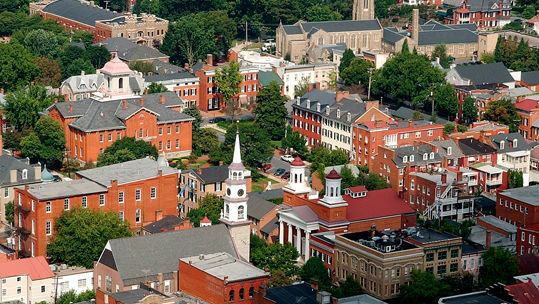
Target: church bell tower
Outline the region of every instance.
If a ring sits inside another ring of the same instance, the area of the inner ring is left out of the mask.
[[[375,19],[374,16],[374,0],[354,0],[353,4],[352,19],[355,20],[370,20]]]

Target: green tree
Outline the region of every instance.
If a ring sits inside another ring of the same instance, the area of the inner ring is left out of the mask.
[[[298,268],[296,265],[296,260],[299,256],[298,251],[290,244],[281,245],[280,243],[266,244],[266,242],[255,234],[251,234],[250,238],[250,262],[257,267],[261,269],[269,269],[271,273],[275,273],[277,271],[282,271],[285,275],[289,277],[297,274]]]
[[[66,68],[64,73],[63,76],[67,78],[72,76],[81,75],[82,70],[83,71],[87,74],[95,74],[95,69],[91,62],[88,60],[81,58],[80,58],[73,60]]]
[[[348,84],[356,84],[360,83],[366,88],[368,85],[370,75],[369,73],[369,69],[374,69],[374,64],[371,62],[361,58],[355,58],[351,61],[350,65],[341,72],[340,77]]]
[[[88,268],[92,268],[94,263],[99,257],[108,240],[119,238],[128,237],[132,235],[127,221],[122,221],[116,213],[99,211],[85,208],[76,208],[71,210],[63,212],[55,221],[55,233],[52,237],[50,243],[47,247],[47,254],[53,263],[65,263],[69,265],[80,266]]]
[[[5,216],[6,220],[9,224],[13,226],[14,224],[14,205],[13,201],[9,201],[11,202],[6,203],[5,208]]]
[[[479,279],[481,286],[486,287],[490,286],[495,283],[500,282],[504,284],[512,284],[514,281],[513,277],[518,274],[518,260],[511,253],[508,249],[501,247],[490,247],[482,256],[483,264],[480,268]]]
[[[335,297],[340,298],[344,298],[353,296],[361,294],[363,294],[363,291],[361,286],[359,282],[355,280],[354,279],[351,275],[347,276],[345,282],[341,283],[339,287],[334,289],[332,293]]]
[[[495,63],[496,62],[495,55],[492,53],[483,53],[480,58],[481,62],[485,64]]]
[[[0,87],[5,89],[7,91],[13,91],[18,88],[25,86],[33,80],[39,73],[38,67],[34,64],[34,58],[29,51],[19,44],[14,42],[9,43],[0,43],[0,68]]]
[[[35,63],[39,70],[39,75],[34,79],[38,85],[57,87],[59,87],[61,78],[62,78],[61,71],[59,64],[57,61],[49,59],[45,57],[40,57],[35,59],[34,63]]]
[[[271,275],[267,282],[268,288],[272,288],[276,287],[287,286],[292,284],[292,280],[281,270],[276,270],[272,272],[271,271]]]
[[[191,209],[187,216],[196,227],[199,227],[200,221],[206,216],[211,220],[213,224],[219,224],[220,214],[221,211],[224,207],[224,200],[218,197],[214,194],[209,194],[202,199],[197,209]]]
[[[401,51],[401,53],[409,53],[409,52],[408,39],[405,39],[402,46]]]
[[[249,167],[254,167],[261,162],[267,162],[273,156],[273,148],[272,148],[269,136],[264,130],[261,130],[258,126],[251,123],[243,124],[231,124],[228,129],[223,143],[216,149],[210,152],[210,158],[212,162],[217,163],[221,160],[225,163],[229,163],[232,161],[236,132],[236,131],[239,126],[239,132],[241,148],[242,158],[244,164]]]
[[[427,272],[421,272],[417,270],[412,270],[410,281],[410,284],[406,285],[406,284],[400,285],[402,298],[401,303],[407,303],[416,304],[414,303],[434,304],[438,303],[438,299],[441,297],[448,296],[452,294],[450,286],[435,279],[434,274]]]
[[[472,97],[468,96],[466,98],[465,96],[463,103],[462,112],[463,118],[466,123],[472,123],[476,121],[478,116],[478,111],[475,105],[474,99]]]
[[[159,15],[160,13],[160,1],[154,0],[139,0],[141,1],[136,1],[136,2],[133,8],[133,13],[136,14],[146,13],[148,14]]]
[[[183,113],[192,117],[196,119],[192,122],[193,131],[196,131],[201,128],[200,127],[202,123],[202,117],[200,112],[198,108],[195,104],[192,104],[192,105],[183,111]]]
[[[233,60],[227,65],[223,66],[220,70],[216,70],[215,81],[217,84],[225,102],[226,106],[226,111],[230,113],[233,118],[239,106],[239,100],[233,100],[232,97],[237,94],[240,90],[239,85],[242,80],[239,70],[240,70],[240,64]]]
[[[155,73],[155,70],[152,64],[152,63],[141,61],[130,62],[129,67],[130,69],[135,70],[142,73],[144,75],[149,75],[149,73]]]
[[[90,44],[86,46],[86,49],[83,56],[84,59],[89,61],[93,66],[96,69],[102,68],[105,64],[107,62],[111,59],[111,56],[108,50],[103,46],[98,46]]]
[[[287,151],[293,150],[300,155],[305,155],[308,151],[306,138],[298,131],[293,131],[292,127],[289,126],[287,129],[287,135],[283,138],[282,143],[282,147]]]
[[[357,182],[360,179],[356,179],[356,178],[353,174],[352,170],[346,166],[344,166],[341,170],[339,175],[340,175],[342,179],[341,182],[341,190],[342,194],[344,194],[344,190],[348,188],[353,187],[358,185]]]
[[[295,96],[293,97],[301,97],[307,93],[308,91],[309,82],[307,78],[303,77],[302,77],[300,81],[296,84],[294,88],[295,92]]]
[[[39,112],[44,110],[48,107],[53,104],[55,96],[47,96],[47,92],[45,88],[41,86],[34,85],[29,87],[28,90],[24,89],[19,89],[14,92],[7,94],[6,98],[6,102],[2,107],[7,120],[9,121],[11,126],[17,130],[21,131],[25,128],[34,128],[37,122],[40,118]]]
[[[349,66],[352,61],[352,60],[356,58],[354,52],[350,49],[346,49],[344,52],[340,62],[339,69],[339,73],[341,73]]]
[[[509,23],[504,25],[502,29],[505,30],[522,31],[524,29],[521,23],[516,21],[513,21]]]
[[[255,111],[256,115],[255,122],[258,126],[269,134],[272,140],[281,140],[285,133],[286,119],[288,112],[285,106],[287,99],[286,97],[281,95],[281,89],[279,85],[276,81],[272,81],[268,86],[262,88],[257,95],[257,106]]]
[[[29,158],[34,161],[39,160],[41,155],[41,151],[42,145],[40,141],[38,136],[34,133],[32,132],[27,136],[22,139],[20,143],[22,155],[23,155]]]
[[[509,126],[510,132],[517,132],[521,120],[519,115],[517,114],[516,109],[513,103],[510,100],[503,99],[490,102],[487,108],[485,113],[483,115],[482,119],[486,120],[495,121]]]
[[[333,10],[327,5],[316,5],[309,8],[308,9],[306,13],[307,20],[311,22],[329,21],[333,21],[342,20],[342,15],[339,13]]]
[[[450,84],[445,83],[441,85],[437,85],[432,91],[428,90],[424,90],[412,100],[416,104],[422,103],[426,109],[431,110],[432,108],[432,100],[436,101],[434,105],[437,112],[446,116],[450,119],[450,117],[455,117],[458,110],[459,102],[454,89]],[[431,91],[433,95],[431,97]]]
[[[59,43],[57,38],[55,34],[51,32],[40,29],[29,31],[24,40],[24,44],[27,49],[34,55],[40,57],[54,58],[59,50]]]
[[[301,276],[302,280],[308,282],[313,279],[318,280],[319,288],[323,290],[329,290],[331,284],[331,280],[328,273],[328,269],[324,265],[321,259],[317,257],[311,257],[303,266],[301,270]]]
[[[124,137],[121,139],[117,140],[110,146],[105,149],[105,151],[98,156],[98,166],[104,166],[113,164],[125,161],[143,158],[147,156],[150,156],[157,160],[158,154],[156,147],[149,143],[142,140],[138,140],[133,137]]]
[[[455,132],[455,127],[454,123],[449,122],[444,125],[443,132],[446,136],[447,135],[451,134]]]
[[[371,173],[369,173],[365,181],[365,186],[369,191],[372,190],[377,190],[382,189],[389,188],[390,185],[388,184],[384,178],[377,174]]]
[[[42,116],[37,122],[35,126],[35,133],[39,139],[41,145],[40,148],[39,157],[42,162],[52,165],[61,163],[65,149],[65,144],[66,142],[64,132],[61,123],[49,116]],[[22,152],[24,153],[24,148]]]
[[[191,66],[199,59],[205,58],[207,54],[215,52],[215,35],[212,29],[206,29],[205,25],[198,19],[193,16],[186,16],[179,19],[178,21],[171,23],[163,41],[161,51],[170,56],[171,63],[180,64],[187,63]]]
[[[21,143],[22,139],[32,133],[33,133],[33,129],[31,128],[25,128],[21,131],[19,131],[15,129],[9,130],[6,132],[2,134],[4,148],[10,149],[14,151],[21,151]]]
[[[207,30],[213,31],[216,38],[215,41],[215,49],[214,53],[218,55],[221,53],[228,54],[228,50],[230,49],[232,42],[237,36],[237,31],[236,24],[233,19],[230,18],[225,11],[221,10],[213,10],[209,11],[201,11],[194,16],[204,25],[204,29]]]
[[[95,300],[96,296],[95,291],[91,290],[84,291],[77,295],[73,290],[64,293],[56,300],[56,304],[62,304],[79,303],[85,301],[89,301],[93,299]]]
[[[529,19],[533,18],[536,14],[536,10],[534,6],[535,5],[528,5],[524,10],[522,13],[522,17],[525,19]]]
[[[446,69],[450,67],[451,62],[450,57],[447,55],[446,50],[446,46],[443,44],[441,44],[436,46],[432,54],[431,55],[431,60],[434,61],[438,59],[436,58],[439,58],[439,62],[442,67]]]
[[[147,88],[148,92],[146,93],[149,94],[158,93],[167,92],[168,90],[164,85],[160,83],[152,82]]]
[[[416,111],[414,111],[412,117],[412,119],[416,120],[417,119],[424,119],[424,114],[420,112]]]
[[[127,8],[127,0],[110,0],[110,2],[106,0],[99,0],[98,3],[100,7],[106,7],[111,9],[115,11],[122,12],[126,10]]]

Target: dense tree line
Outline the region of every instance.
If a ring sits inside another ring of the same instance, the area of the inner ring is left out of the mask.
[[[506,40],[503,36],[499,36],[494,53],[494,58],[495,62],[502,62],[507,68],[519,71],[534,71],[539,69],[539,50],[529,47],[528,43],[522,39],[519,42],[516,37],[510,37]]]

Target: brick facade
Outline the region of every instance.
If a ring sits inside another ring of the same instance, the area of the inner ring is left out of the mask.
[[[539,224],[539,205],[531,204],[509,196],[504,193],[510,193],[513,189],[508,189],[507,192],[503,191],[497,192],[496,207],[496,216],[500,219],[517,226],[527,226]],[[533,188],[538,186],[529,186]],[[520,190],[525,188],[516,188]]]
[[[529,254],[539,254],[539,225],[535,225],[531,225],[524,227],[517,227],[517,238],[516,249],[518,255]]]

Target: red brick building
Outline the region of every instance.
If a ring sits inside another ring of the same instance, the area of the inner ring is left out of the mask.
[[[496,216],[501,219],[514,225],[519,226],[526,227],[539,224],[539,201],[538,197],[539,191],[539,185],[509,189],[497,193]]]
[[[220,65],[215,67],[212,54],[208,54],[206,64],[200,63],[195,64],[192,68],[195,76],[199,78],[199,109],[206,112],[225,109],[225,102],[215,80],[216,74],[216,70],[220,69]],[[240,76],[242,77],[242,81],[239,85],[240,89],[239,93],[232,98],[242,106],[249,106],[255,103],[257,94],[260,88],[258,77],[259,70],[257,68],[245,66],[240,66]]]
[[[517,238],[516,247],[518,255],[529,254],[539,254],[539,224],[532,224],[534,225],[529,225],[525,227],[521,226],[517,227]]]
[[[539,140],[539,101],[530,99],[525,99],[515,104],[515,106],[517,113],[521,118],[521,122],[519,128],[519,132],[525,139],[532,140]]]
[[[462,4],[460,8],[454,10],[452,18],[447,20],[448,23],[453,24],[475,23],[479,29],[488,29],[500,27],[510,22],[510,13],[512,5],[510,1],[502,0],[476,1],[478,0],[465,0]]]
[[[147,158],[77,172],[77,180],[27,186],[23,188],[16,189],[15,214],[15,219],[18,238],[18,249],[23,256],[46,256],[46,247],[55,231],[55,220],[65,210],[71,210],[75,208],[90,208],[95,210],[110,211],[117,213],[120,218],[129,221],[132,230],[138,234],[144,225],[153,222],[162,215],[177,215],[177,194],[178,174],[176,170],[167,166],[166,160],[161,158],[157,161]]]
[[[462,139],[471,138],[484,141],[488,137],[499,134],[506,134],[510,132],[508,126],[496,122],[484,121],[479,121],[471,124],[469,129],[465,132],[456,132],[445,136],[454,140]]]
[[[351,232],[368,230],[373,224],[382,229],[398,229],[417,225],[415,212],[411,207],[398,197],[396,192],[391,189],[368,191],[362,186],[345,189],[345,195],[341,195],[341,178],[334,169],[326,177],[326,186],[324,198],[319,198],[318,192],[309,187],[305,178],[305,164],[297,157],[291,164],[291,176],[290,181],[284,188],[282,210],[278,210],[279,218],[279,240],[281,244],[288,242],[295,246],[301,256],[308,260],[310,253],[310,237],[312,233],[331,231],[338,233],[346,231]],[[368,202],[377,202],[375,207]]]
[[[255,293],[259,291],[261,285],[266,285],[269,276],[269,272],[261,270],[250,264],[236,258],[225,252],[181,258],[179,261],[179,290],[185,293],[211,304],[232,303],[255,303],[254,298]]]
[[[317,257],[321,259],[325,267],[329,270],[330,276],[334,281],[335,277],[335,263],[334,259],[335,237],[335,232],[331,231],[330,231],[316,233],[311,235],[310,242],[311,251],[310,254],[311,257]]]

